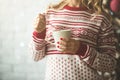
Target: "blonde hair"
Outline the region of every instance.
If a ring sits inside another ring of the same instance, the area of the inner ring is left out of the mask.
[[[104,0],[81,0],[80,2],[80,6],[84,6],[91,10],[96,11],[94,12],[99,13],[103,12],[102,5],[102,1]],[[67,0],[62,0],[56,4],[53,4],[48,7],[56,10],[64,9],[62,8],[70,2]]]
[[[111,18],[112,19],[110,14],[108,14],[104,8],[103,4],[103,0],[80,0],[80,6],[84,6],[88,8],[90,10],[91,10],[97,14],[101,14],[107,17],[107,19],[108,17],[111,22]],[[63,9],[64,6],[68,4],[69,4],[69,0],[62,0],[56,4],[52,4],[48,6],[50,7],[47,9],[52,9],[59,10]]]

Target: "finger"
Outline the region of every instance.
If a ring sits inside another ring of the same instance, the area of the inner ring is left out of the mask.
[[[39,13],[38,17],[39,16],[45,16],[45,14]]]
[[[69,47],[70,47],[74,44],[72,43],[74,42],[68,41],[66,45]]]
[[[45,22],[45,15],[41,14],[39,14],[36,19],[36,23],[42,22],[40,23]]]
[[[61,40],[57,43],[61,46],[67,47],[67,42]]]
[[[74,39],[70,39],[70,40],[62,38],[62,40],[61,38],[59,42],[58,42],[60,49],[63,49],[65,53],[66,52],[74,53],[75,52],[74,48],[75,50],[75,40]]]
[[[65,38],[60,38],[60,40],[67,42],[71,39]]]
[[[45,16],[43,14],[39,14],[36,19],[35,22],[36,26],[38,23],[45,23],[46,21],[45,20]]]
[[[45,15],[43,14],[39,14],[39,18],[45,20]]]
[[[66,52],[66,47],[61,45],[56,46],[64,52],[65,50]]]
[[[71,52],[75,52],[74,48],[75,49],[76,48],[75,43],[75,42],[72,38],[69,42],[68,40],[67,49],[67,51]]]
[[[40,28],[44,28],[46,24],[46,21],[45,16],[44,16],[40,14],[38,18],[36,20],[36,27]]]
[[[67,42],[64,38],[64,40],[60,40],[58,43],[60,48],[63,49],[65,50],[63,51],[71,51],[72,44],[71,46],[72,42],[68,41]]]
[[[58,42],[59,44],[65,46],[66,48],[69,42],[68,39],[60,38],[60,41]]]
[[[66,46],[62,45],[58,45],[59,50],[60,49],[65,53],[72,53],[73,49],[73,47]]]

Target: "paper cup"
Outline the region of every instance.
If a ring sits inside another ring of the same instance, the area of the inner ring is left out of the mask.
[[[58,46],[57,42],[60,41],[60,38],[69,39],[71,38],[71,30],[60,30],[58,31],[53,31],[53,37],[55,42],[56,48],[58,51],[63,51],[63,50],[58,48],[57,46]]]

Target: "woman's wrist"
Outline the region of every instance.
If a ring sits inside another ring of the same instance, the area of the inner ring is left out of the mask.
[[[78,46],[79,44],[79,47],[76,52],[76,54],[81,55],[79,56],[84,56],[87,50],[87,45],[81,42],[79,42]]]
[[[43,32],[45,29],[46,28],[42,28],[44,29],[37,27],[33,29],[35,30],[35,31],[39,33]]]
[[[43,32],[39,32],[35,30],[33,33],[34,36],[41,39],[45,39],[46,34],[46,30],[42,31]]]
[[[75,52],[77,53],[80,47],[80,41],[79,40],[75,40],[75,44],[76,48]]]

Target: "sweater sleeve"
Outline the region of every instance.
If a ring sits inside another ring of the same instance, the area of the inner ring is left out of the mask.
[[[98,40],[97,43],[98,41],[98,47],[97,49],[89,46],[90,45],[86,45],[87,48],[85,52],[84,50],[84,55],[80,56],[83,61],[84,61],[90,66],[94,69],[95,69],[102,72],[111,72],[115,69],[116,63],[116,59],[115,59],[117,51],[116,50],[116,45],[115,47],[117,40],[115,37],[113,28],[111,24],[108,20],[107,18],[104,18],[101,29]]]
[[[34,61],[38,61],[45,57],[46,46],[46,42],[44,38],[45,38],[45,32],[47,31],[41,31],[43,32],[39,33],[35,31],[34,30],[32,37],[31,46],[30,44],[32,55],[34,56],[32,56],[34,60]]]

